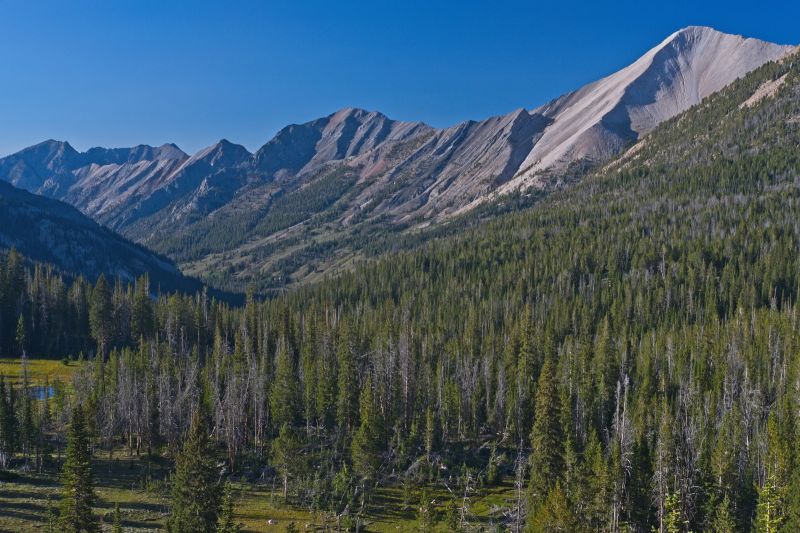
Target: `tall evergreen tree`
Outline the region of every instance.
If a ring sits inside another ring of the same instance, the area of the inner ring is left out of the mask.
[[[9,384],[7,388],[4,377],[0,375],[0,468],[7,468],[16,450],[18,434],[17,427],[17,419],[15,413],[14,396],[13,386]]]
[[[734,517],[730,508],[731,505],[727,493],[717,505],[711,518],[711,522],[709,530],[710,533],[736,533],[737,529]]]
[[[27,343],[27,339],[26,328],[24,318],[21,313],[18,318],[15,337],[17,345],[18,350],[21,355],[26,353]]]
[[[97,344],[99,355],[105,359],[111,338],[114,324],[113,320],[114,316],[110,289],[105,277],[102,273],[98,279],[92,293],[89,315],[89,319],[92,336]]]
[[[288,341],[280,341],[276,359],[276,365],[274,382],[270,395],[270,408],[275,428],[280,428],[285,424],[294,425],[300,417],[301,411],[301,395],[294,360],[290,351]]]
[[[425,452],[429,458],[432,453],[438,449],[441,443],[440,426],[433,408],[429,406],[426,410],[425,415],[425,429],[424,438]]]
[[[765,482],[763,487],[759,490],[754,527],[754,533],[778,533],[781,529],[784,519],[784,511],[783,504],[779,488],[776,483],[774,475],[770,475]]]
[[[350,331],[347,325],[343,325],[340,332],[339,347],[337,352],[338,380],[337,406],[336,415],[338,428],[344,437],[349,436],[355,425],[358,405],[358,391],[356,367]]]
[[[205,415],[200,407],[193,415],[190,431],[182,450],[176,460],[176,469],[173,478],[171,514],[167,522],[167,530],[171,533],[211,533],[216,531],[221,501],[221,487],[219,483],[219,474],[214,456],[214,449],[209,437]]]
[[[131,335],[136,342],[141,338],[150,338],[154,324],[154,320],[149,291],[149,277],[146,275],[137,280],[134,291],[133,304],[131,314]]]
[[[532,514],[526,527],[526,533],[566,533],[578,531],[579,526],[575,516],[571,508],[567,496],[561,487],[561,483],[557,481],[554,486],[549,492],[545,500],[539,504]]]
[[[112,528],[112,533],[123,533],[122,519],[121,514],[119,503],[117,502],[114,507],[113,521]]]
[[[531,434],[530,477],[529,491],[532,508],[538,506],[547,496],[550,490],[560,478],[563,468],[563,453],[564,435],[560,420],[560,400],[558,392],[554,364],[551,354],[545,360],[538,380],[535,403],[535,417]]]
[[[227,482],[224,487],[222,499],[221,512],[217,529],[217,533],[239,533],[241,530],[241,526],[235,521],[234,508],[234,502],[233,489],[231,483]]]
[[[95,498],[91,468],[91,459],[84,410],[83,406],[79,403],[74,406],[68,434],[66,456],[62,471],[62,495],[59,522],[60,529],[67,533],[87,533],[97,531],[99,526],[92,513],[92,508]]]
[[[382,428],[379,415],[376,411],[374,403],[374,394],[371,376],[366,382],[360,398],[360,425],[354,436],[351,448],[351,453],[354,471],[363,479],[373,479],[380,465],[381,437]]]
[[[301,464],[299,455],[301,446],[300,440],[294,427],[284,422],[277,438],[272,443],[273,448],[272,451],[273,461],[277,468],[283,479],[283,496],[284,500],[288,500],[288,485],[290,477],[297,474]]]

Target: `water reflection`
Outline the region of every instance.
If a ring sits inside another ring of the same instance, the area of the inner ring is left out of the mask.
[[[53,386],[33,386],[29,388],[29,393],[31,397],[38,400],[42,400],[47,398],[51,398],[55,395],[55,390]]]

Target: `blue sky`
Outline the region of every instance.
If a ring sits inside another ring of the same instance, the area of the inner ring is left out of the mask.
[[[709,25],[723,31],[789,44],[800,43],[800,1],[750,2],[541,2],[413,1],[238,2],[0,1],[0,156],[49,138],[69,141],[77,148],[174,142],[190,153],[223,137],[255,150],[285,124],[303,122],[348,106],[377,109],[396,119],[423,120],[437,127],[535,106],[628,64],[675,30],[688,25]]]

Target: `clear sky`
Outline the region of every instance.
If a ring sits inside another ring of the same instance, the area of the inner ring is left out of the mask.
[[[49,138],[69,141],[77,148],[174,142],[189,153],[225,137],[254,151],[285,124],[303,122],[348,106],[379,110],[396,119],[421,120],[439,127],[534,106],[625,66],[674,31],[687,25],[707,25],[725,31],[786,44],[800,44],[800,1],[685,1],[585,2],[393,1],[349,2],[345,0],[265,2],[86,1],[0,0],[0,156]]]

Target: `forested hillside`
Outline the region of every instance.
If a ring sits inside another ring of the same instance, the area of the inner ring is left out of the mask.
[[[206,413],[212,444],[226,461],[225,472],[253,480],[274,479],[291,505],[334,514],[352,528],[379,510],[371,496],[381,486],[450,490],[447,499],[420,499],[419,529],[472,530],[482,527],[520,531],[797,531],[800,527],[800,332],[798,241],[800,237],[800,61],[795,57],[766,65],[690,111],[665,123],[613,164],[572,188],[550,195],[527,210],[415,250],[393,254],[335,279],[262,302],[250,295],[244,308],[233,308],[200,295],[147,297],[146,281],[112,290],[103,278],[92,289],[79,280],[71,288],[45,273],[19,275],[13,256],[4,261],[1,289],[3,347],[20,351],[49,328],[74,331],[75,340],[36,348],[56,356],[80,350],[91,360],[72,378],[75,397],[87,408],[90,438],[103,450],[126,446],[134,453],[149,451],[173,457],[185,446],[201,444],[191,413]],[[476,521],[469,504],[474,493],[505,480],[516,483],[515,497],[501,504],[488,523]],[[768,83],[778,88],[761,99],[750,98]],[[32,438],[25,451],[33,455],[40,440]]]
[[[65,141],[45,141],[0,159],[0,178],[26,190],[68,202],[101,224],[176,261],[182,271],[220,289],[242,292],[252,285],[262,292],[316,282],[327,274],[336,274],[389,249],[393,240],[426,237],[428,229],[495,200],[500,195],[561,186],[586,175],[588,169],[604,163],[662,123],[767,62],[784,57],[793,47],[720,32],[708,27],[690,26],[672,33],[628,66],[533,109],[521,109],[480,120],[467,120],[443,129],[421,123],[393,120],[379,112],[349,107],[305,123],[288,125],[253,153],[224,139],[189,156],[173,144],[124,148],[93,148],[81,153]]]
[[[197,291],[202,286],[200,282],[184,276],[172,261],[124,238],[79,212],[68,204],[24,191],[0,180],[0,248],[6,249],[15,248],[30,259],[51,264],[65,272],[95,279],[101,274],[129,281],[147,273],[156,287],[160,286],[167,290]]]

